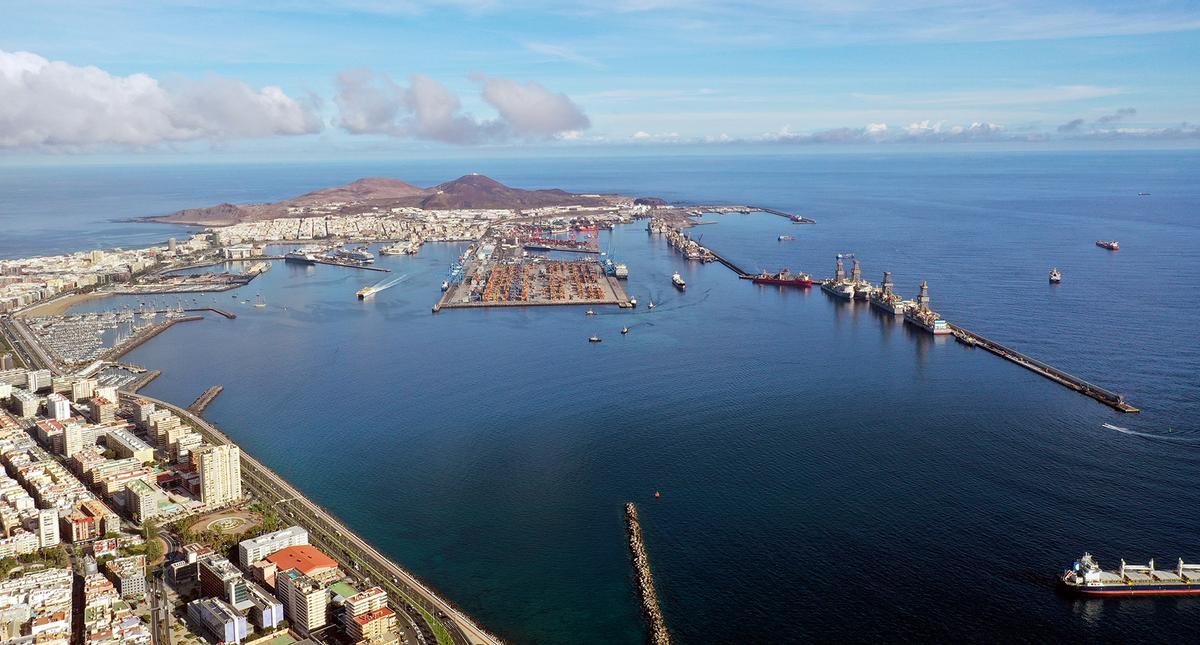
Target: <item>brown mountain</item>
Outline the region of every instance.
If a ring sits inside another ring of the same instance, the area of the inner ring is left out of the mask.
[[[608,204],[613,196],[579,195],[556,189],[529,190],[512,188],[483,175],[472,174],[425,189],[396,179],[384,178],[364,178],[345,185],[319,190],[272,204],[235,205],[226,203],[211,207],[187,209],[165,216],[144,218],[154,222],[211,226],[229,225],[245,221],[262,220],[288,216],[288,207],[310,207],[344,202],[356,204],[340,208],[339,213],[350,214],[371,211],[373,207],[386,208],[407,206],[436,210],[465,209],[520,209],[572,205],[597,206]]]

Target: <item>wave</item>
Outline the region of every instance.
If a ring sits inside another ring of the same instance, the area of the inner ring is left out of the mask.
[[[1150,440],[1181,444],[1200,445],[1200,437],[1195,436],[1195,432],[1187,431],[1177,431],[1170,429],[1165,433],[1155,433],[1138,431],[1127,428],[1114,425],[1110,423],[1103,423],[1102,427],[1129,435],[1145,438]]]

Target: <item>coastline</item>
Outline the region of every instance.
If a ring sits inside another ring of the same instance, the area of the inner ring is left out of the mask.
[[[86,293],[74,293],[42,303],[35,304],[31,307],[20,312],[16,315],[22,317],[55,316],[64,315],[71,307],[109,297],[111,293],[94,291]]]

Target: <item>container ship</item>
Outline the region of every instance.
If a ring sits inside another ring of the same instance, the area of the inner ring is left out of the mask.
[[[1100,240],[1096,241],[1096,246],[1106,249],[1115,251],[1120,249],[1119,242],[1114,240],[1111,241]]]
[[[686,289],[686,284],[684,280],[677,271],[672,275],[672,282],[674,286],[678,289],[682,291]]]
[[[767,284],[789,286],[803,288],[810,288],[813,283],[812,277],[806,273],[792,273],[786,268],[777,273],[769,273],[765,271],[759,275],[752,278],[753,284]]]
[[[905,322],[912,324],[925,330],[934,335],[948,335],[952,333],[947,322],[941,319],[937,313],[929,308],[930,298],[928,294],[928,286],[926,281],[922,281],[918,298],[914,307],[907,308],[904,315]]]
[[[1105,596],[1136,595],[1191,595],[1200,594],[1200,564],[1185,564],[1181,558],[1173,570],[1157,570],[1153,559],[1146,565],[1129,565],[1122,559],[1120,569],[1113,571],[1102,570],[1090,553],[1085,553],[1070,569],[1064,572],[1061,578],[1061,585],[1069,591],[1083,595]]]

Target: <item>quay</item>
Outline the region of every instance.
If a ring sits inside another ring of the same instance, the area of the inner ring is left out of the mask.
[[[197,312],[210,311],[231,320],[237,317],[234,313],[214,307],[202,307],[198,308],[187,308],[183,311],[190,312]],[[161,311],[157,313],[165,313],[165,311]]]
[[[223,386],[218,385],[207,388],[191,405],[187,406],[187,410],[201,417],[205,410],[219,394],[223,393]]]
[[[380,267],[375,267],[347,261],[343,261],[327,258],[316,258],[312,261],[317,264],[336,266],[381,272],[390,272],[391,269]]]
[[[649,641],[654,645],[670,645],[670,636],[659,603],[646,551],[636,505],[628,501],[625,505],[625,517],[630,546],[642,604],[642,610],[647,619],[650,632]]]
[[[1139,413],[1139,409],[1127,403],[1123,396],[1040,361],[969,330],[953,324],[948,324],[957,341],[971,347],[977,346],[1062,385],[1092,398],[1121,412],[1128,413]]]
[[[501,645],[502,641],[478,626],[467,616],[412,575],[384,556],[325,509],[309,499],[289,483],[242,449],[241,454],[241,472],[244,487],[263,502],[276,505],[289,518],[309,530],[310,542],[330,554],[340,554],[349,565],[345,571],[382,587],[394,597],[411,605],[432,630],[438,645]],[[209,442],[217,445],[234,444],[225,434],[209,421],[178,406],[159,399],[120,392],[124,404],[139,399],[149,401],[162,409],[168,409],[197,431]],[[404,606],[393,606],[398,613],[408,613]]]
[[[146,386],[163,373],[159,370],[147,370],[136,379],[119,388],[123,392],[135,393]]]

